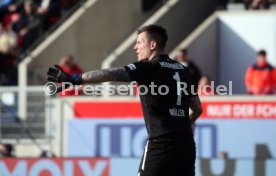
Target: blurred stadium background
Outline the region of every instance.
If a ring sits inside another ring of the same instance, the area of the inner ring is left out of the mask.
[[[123,66],[136,60],[133,50],[137,29],[146,24],[159,24],[167,29],[169,37],[167,51],[173,59],[180,49],[187,48],[190,56],[200,69],[203,75],[207,75],[218,85],[231,86],[228,81],[232,81],[232,95],[201,96],[204,111],[195,128],[195,138],[197,146],[196,176],[220,175],[225,176],[276,176],[276,95],[248,95],[244,82],[244,77],[247,67],[256,61],[256,52],[262,49],[266,50],[269,63],[276,67],[276,4],[271,0],[269,9],[248,10],[243,1],[212,0],[156,0],[152,1],[140,0],[80,0],[70,1],[62,0],[59,5],[60,13],[47,17],[47,24],[27,47],[19,42],[12,49],[14,60],[11,71],[17,75],[1,75],[0,98],[0,150],[11,145],[12,158],[3,156],[0,160],[0,175],[6,176],[13,175],[21,176],[32,175],[60,175],[127,176],[136,175],[147,137],[138,96],[49,96],[45,94],[46,74],[48,67],[58,63],[65,54],[73,54],[76,62],[84,71],[117,66]],[[15,14],[19,12],[1,10],[1,33],[4,33],[5,24],[14,22]],[[9,1],[19,7],[24,1]],[[21,35],[13,31],[19,41]],[[2,9],[6,4],[0,4]]]

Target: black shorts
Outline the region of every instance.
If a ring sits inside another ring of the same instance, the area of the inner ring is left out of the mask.
[[[138,172],[138,176],[195,176],[195,170],[195,144],[193,140],[188,142],[155,142],[151,140],[147,142],[145,149],[144,154],[141,160]]]

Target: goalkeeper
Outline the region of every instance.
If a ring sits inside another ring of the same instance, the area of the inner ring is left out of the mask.
[[[138,61],[123,67],[112,68],[87,72],[82,74],[71,76],[67,74],[57,65],[53,68],[49,68],[48,75],[48,81],[59,82],[57,83],[68,82],[77,85],[88,83],[98,83],[108,81],[118,81],[125,82],[136,81],[138,85],[148,87],[152,84],[159,86],[167,86],[169,90],[166,95],[148,93],[140,96],[146,128],[148,133],[148,139],[143,156],[141,160],[138,172],[138,176],[195,176],[195,144],[192,131],[191,126],[199,116],[202,111],[201,103],[197,94],[193,92],[192,88],[196,89],[196,83],[187,68],[175,61],[169,58],[164,52],[167,39],[167,34],[165,29],[156,25],[149,25],[139,29],[136,43],[134,49],[138,57]],[[179,91],[180,85],[184,85],[185,91]],[[192,113],[188,114],[191,107]]]

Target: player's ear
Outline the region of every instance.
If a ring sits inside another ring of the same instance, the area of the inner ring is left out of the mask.
[[[154,48],[155,50],[157,46],[157,42],[153,40],[152,40],[150,45],[150,49],[154,50]]]

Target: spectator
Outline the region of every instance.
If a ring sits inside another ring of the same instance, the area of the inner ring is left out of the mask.
[[[14,64],[15,60],[15,56],[13,50],[16,47],[17,43],[17,38],[15,33],[10,30],[7,30],[1,33],[0,36],[0,83],[3,85],[7,85],[11,81],[10,79],[13,74]]]
[[[266,55],[266,51],[264,50],[260,50],[257,55],[257,62],[249,67],[246,72],[245,77],[245,82],[247,90],[249,94],[260,95],[269,94],[273,94],[274,84],[274,77],[275,71],[273,67],[267,62]]]
[[[198,83],[201,77],[201,72],[199,68],[192,62],[190,58],[188,58],[188,51],[187,49],[183,49],[179,51],[177,55],[176,60],[177,61],[188,68],[194,77],[195,81]]]
[[[16,6],[14,5],[14,1],[16,0],[0,0],[0,20],[2,21],[3,19],[8,13],[13,12],[16,10]]]
[[[55,22],[57,22],[60,16],[61,10],[61,0],[37,0],[38,4],[38,7],[37,12],[39,15],[42,23],[42,27],[44,31],[45,31],[51,27]]]
[[[83,72],[81,68],[75,63],[75,60],[73,56],[71,55],[64,55],[66,56],[62,57],[59,63],[59,65],[63,70],[65,72],[70,75],[82,74],[81,73]],[[63,95],[80,95],[82,91],[80,90],[82,89],[80,89],[76,91],[77,93],[76,92],[75,94],[75,90],[69,91],[70,90],[66,90],[60,93],[61,97]]]
[[[17,45],[17,37],[16,33],[15,33],[9,28],[8,27],[5,31],[4,29],[0,35],[0,52],[4,52],[4,53],[13,51],[13,50]]]
[[[215,90],[212,90],[211,83],[210,79],[208,78],[210,77],[204,76],[199,80],[198,95],[203,96],[213,95],[215,94]]]
[[[24,0],[6,0],[4,1],[2,1],[2,3],[4,2],[4,5],[2,4],[4,6],[2,6],[0,5],[1,6],[0,9],[0,18],[1,22],[5,28],[6,27],[9,26],[11,21],[12,15],[15,13],[17,13]],[[0,3],[1,5],[1,1],[1,0],[0,1]]]
[[[21,47],[22,51],[23,51],[29,47],[39,35],[41,31],[40,30],[40,21],[37,14],[36,13],[35,5],[33,1],[34,0],[27,0],[24,2],[24,6],[20,14],[16,14],[12,15],[15,16],[13,22],[12,26],[14,31],[21,37],[22,41]]]
[[[270,2],[267,0],[246,0],[245,2],[247,10],[248,9],[269,9],[270,6]]]
[[[0,156],[5,157],[14,157],[13,152],[13,146],[10,144],[1,144],[0,147]]]
[[[59,66],[67,73],[71,75],[74,74],[79,74],[83,72],[81,68],[75,63],[75,58],[71,55],[64,55],[66,56],[62,57],[59,63]]]

